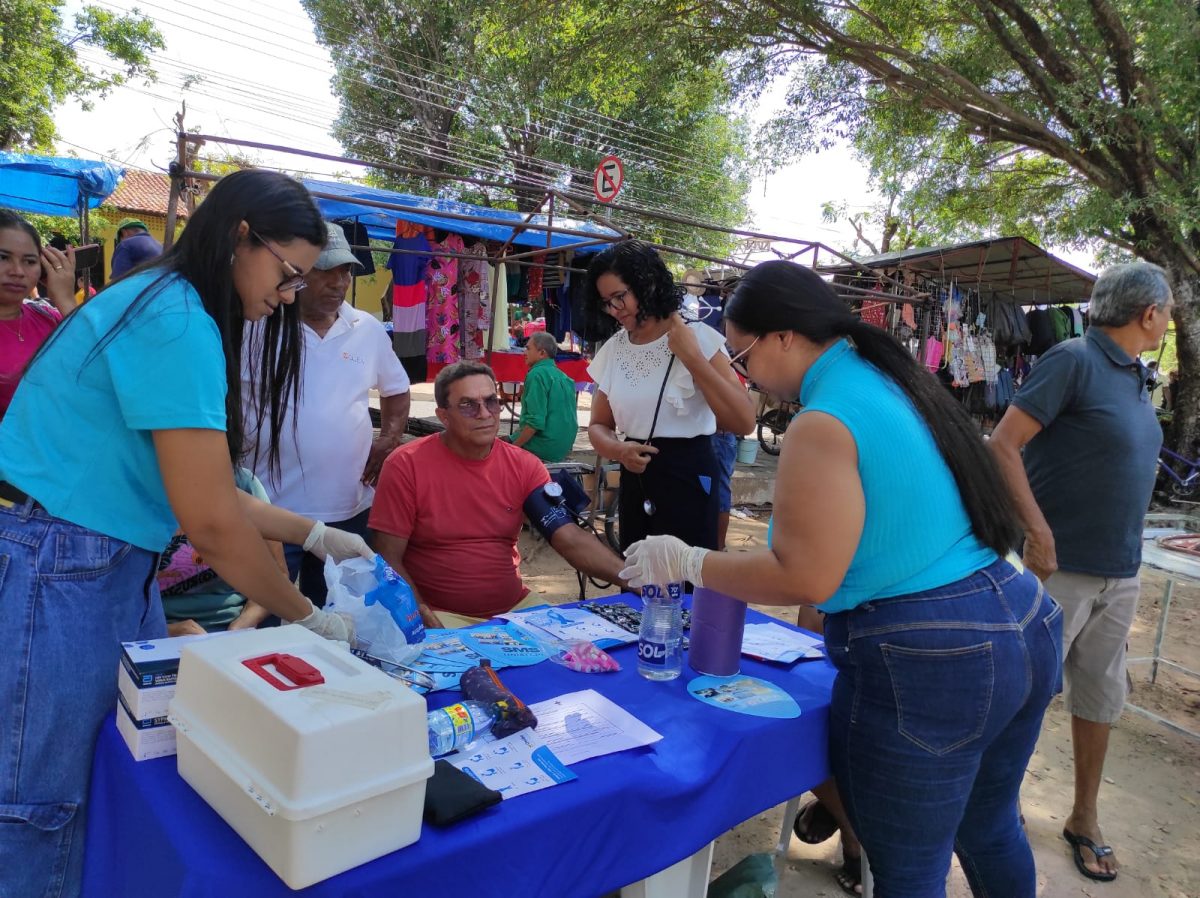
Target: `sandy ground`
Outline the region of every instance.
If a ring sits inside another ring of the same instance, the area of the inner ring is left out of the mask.
[[[1022,792],[1023,809],[1038,868],[1039,895],[1048,898],[1200,898],[1200,742],[1128,711],[1113,732],[1101,796],[1101,824],[1123,867],[1118,880],[1108,884],[1089,881],[1077,874],[1060,831],[1070,808],[1072,792],[1070,721],[1058,700],[1051,707]],[[841,861],[836,837],[819,846],[806,846],[793,838],[785,859],[780,859],[777,898],[841,895],[831,873]],[[1200,682],[1160,671],[1156,685],[1149,682],[1149,664],[1131,666],[1134,688],[1131,701],[1194,731],[1200,731]],[[713,869],[714,878],[749,854],[773,851],[779,837],[783,813],[782,805],[745,822],[717,840]],[[1163,655],[1194,670],[1200,669],[1200,587],[1176,587]],[[574,572],[549,548],[534,549],[523,536],[524,576],[532,591],[550,601],[573,601],[579,593]],[[1143,568],[1143,598],[1131,641],[1131,657],[1149,655],[1156,629],[1164,580],[1161,574]],[[767,513],[750,511],[754,517],[732,521],[729,544],[732,551],[763,547]],[[959,898],[970,894],[956,862],[948,883],[948,896]],[[763,612],[794,620],[794,611],[758,607]],[[588,596],[600,594],[589,585]]]

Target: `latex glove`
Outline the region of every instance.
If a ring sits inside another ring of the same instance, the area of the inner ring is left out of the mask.
[[[313,606],[311,612],[307,617],[294,621],[317,635],[330,640],[352,643],[355,636],[355,630],[353,621],[349,616],[339,612],[328,612]]]
[[[346,531],[328,527],[323,522],[317,521],[303,543],[304,550],[310,552],[323,561],[329,555],[339,562],[354,557],[361,557],[370,560],[374,560],[375,554],[362,537]]]
[[[662,586],[668,583],[689,581],[697,587],[703,586],[702,577],[703,559],[711,551],[705,548],[689,546],[678,538],[667,535],[655,535],[634,543],[626,550],[626,567],[619,572],[619,577],[635,588],[650,584]]]

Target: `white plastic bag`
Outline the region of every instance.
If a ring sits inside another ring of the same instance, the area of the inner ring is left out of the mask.
[[[405,664],[418,656],[425,632],[416,601],[409,585],[377,554],[373,562],[356,556],[339,563],[327,556],[324,573],[328,592],[326,610],[342,612],[353,618],[355,626],[354,648],[370,656],[397,664]]]

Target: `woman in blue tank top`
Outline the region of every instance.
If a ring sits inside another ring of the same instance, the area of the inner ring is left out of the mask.
[[[879,896],[943,896],[952,852],[958,853],[974,894],[1026,898],[1035,895],[1035,862],[1019,821],[1018,792],[1047,704],[1061,686],[1062,612],[1032,574],[1008,559],[1021,536],[1007,493],[971,420],[945,389],[887,333],[859,320],[816,273],[791,262],[761,263],[744,277],[724,312],[734,368],[770,392],[799,399],[805,410],[791,423],[780,459],[771,546],[766,552],[719,554],[661,535],[629,547],[630,584],[688,580],[753,603],[814,606],[825,614],[826,651],[837,670],[829,722],[831,767],[851,822],[868,857]]]

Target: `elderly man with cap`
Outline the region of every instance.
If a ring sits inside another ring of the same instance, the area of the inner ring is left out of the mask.
[[[162,245],[150,235],[144,221],[126,217],[119,223],[116,236],[117,244],[111,260],[111,277],[115,279],[144,262],[157,258],[163,251]]]
[[[246,426],[246,466],[254,470],[274,504],[337,528],[365,535],[376,482],[385,457],[400,444],[410,410],[410,383],[382,324],[372,315],[354,308],[344,300],[358,263],[340,227],[330,223],[328,243],[311,270],[305,274],[305,286],[297,295],[304,342],[299,404],[282,422],[278,470],[267,458],[268,434],[253,427],[258,417],[249,360],[259,356],[251,348],[263,331],[247,329],[243,362],[243,403]],[[300,590],[317,605],[323,605],[326,594],[322,565],[315,557],[308,559],[301,546],[284,546],[290,576],[300,575]],[[369,410],[369,392],[378,389],[382,421],[379,436],[374,436]]]

